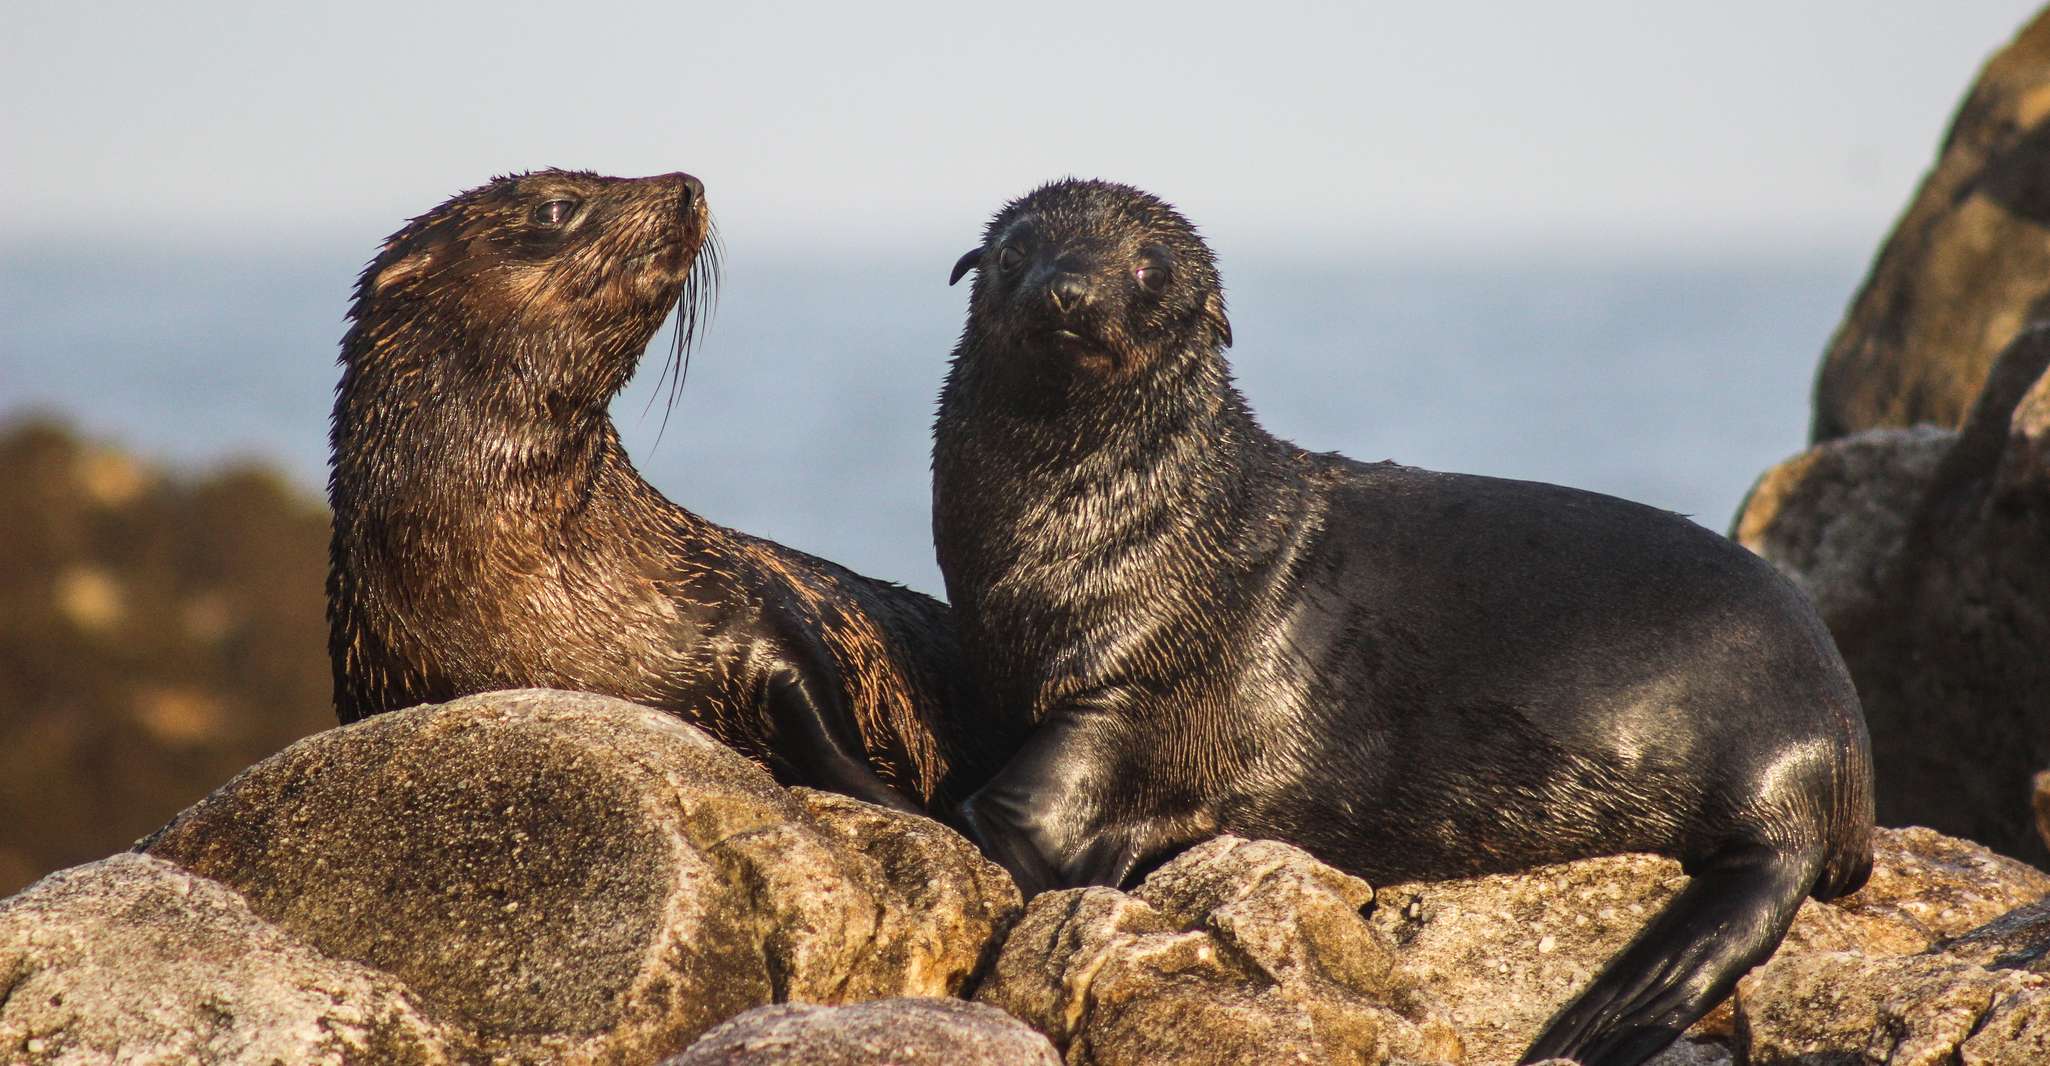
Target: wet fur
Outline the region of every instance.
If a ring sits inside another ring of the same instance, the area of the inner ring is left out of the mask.
[[[786,782],[826,787],[897,807],[949,806],[994,768],[1003,738],[985,723],[969,721],[958,648],[944,604],[715,524],[665,499],[632,468],[607,412],[667,314],[678,308],[677,370],[711,283],[710,224],[700,186],[683,174],[622,180],[580,172],[547,171],[499,179],[453,198],[395,234],[361,276],[345,342],[332,430],[333,561],[328,586],[336,705],[341,721],[474,692],[525,685],[601,692],[673,711],[769,766]],[[559,198],[581,205],[568,226],[538,224],[536,207]]]
[[[935,435],[935,539],[972,675],[996,714],[1039,722],[1020,754],[963,808],[977,837],[1028,889],[1119,881],[1216,831],[1288,840],[1373,881],[1456,877],[1631,850],[1678,856],[1695,880],[1549,1027],[1528,1053],[1620,1066],[1655,1054],[1777,946],[1801,898],[1853,891],[1869,871],[1872,803],[1868,741],[1854,690],[1826,631],[1803,597],[1759,559],[1682,517],[1606,496],[1550,485],[1434,472],[1306,452],[1263,431],[1236,390],[1221,352],[1231,336],[1211,252],[1168,204],[1124,185],[1066,180],[1006,205],[956,271],[977,270],[967,323],[944,386]],[[1170,280],[1151,292],[1138,271],[1165,261]]]

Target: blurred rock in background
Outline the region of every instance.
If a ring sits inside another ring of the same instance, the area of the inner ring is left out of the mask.
[[[2050,372],[2050,326],[2024,332],[2002,355],[1962,430],[1873,430],[1826,443],[1765,473],[1739,516],[1732,536],[1778,565],[1815,598],[1856,680],[1873,741],[1879,821],[1888,825],[1920,824],[1972,839],[2042,866],[2050,866],[2050,852],[2036,826],[2034,774],[2050,763]]]
[[[44,873],[122,849],[250,764],[304,735],[333,726],[324,608],[328,523],[324,506],[261,467],[233,467],[195,477],[169,475],[117,450],[79,439],[58,421],[29,419],[0,428],[0,765],[0,897],[13,893]]]
[[[1984,68],[1953,120],[1937,161],[1880,252],[1859,294],[1829,345],[1817,378],[1811,440],[1820,443],[1868,429],[1930,423],[1953,428],[1962,423],[1996,357],[2026,324],[2050,312],[2050,11],[2040,12]]]
[[[2035,825],[2033,774],[2050,764],[2050,56],[2050,10],[2044,10],[1989,62],[1961,106],[1935,167],[1892,234],[1823,360],[1815,395],[1814,448],[1765,472],[1741,507],[1731,535],[1778,566],[1814,598],[1853,674],[1872,735],[1880,823],[1927,825],[2050,868],[2050,853]]]

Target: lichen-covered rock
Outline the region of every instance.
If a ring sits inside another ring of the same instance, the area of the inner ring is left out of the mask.
[[[1736,997],[1736,1040],[1752,1063],[1855,1064],[2050,1063],[2050,982],[2041,973],[2050,938],[2050,875],[1977,846],[1923,829],[1882,830],[1876,842],[1874,876],[1865,889],[1840,901],[1805,904],[1789,937],[1773,958],[1740,981]]]
[[[2042,978],[2011,971],[1994,972],[1942,954],[1875,959],[1853,952],[1794,953],[1777,956],[1739,981],[1738,1030],[1750,1063],[1949,1063],[1989,1010],[2006,998],[2037,994]]]
[[[603,696],[524,689],[387,714],[309,738],[242,774],[146,841],[147,852],[240,889],[256,912],[334,956],[393,973],[434,1011],[471,1029],[489,1052],[509,1060],[651,1059],[678,1051],[710,1026],[751,1007],[785,1000],[838,1003],[893,995],[954,995],[1018,906],[1015,886],[965,840],[924,820],[818,796],[792,796],[756,766],[675,717]]]
[[[889,996],[937,996],[958,993],[983,952],[1022,909],[1017,889],[1001,868],[985,859],[963,836],[933,820],[911,816],[833,793],[794,787],[790,792],[807,814],[844,854],[861,856],[864,872],[872,862],[887,890],[877,895],[888,907],[854,977],[830,1001],[843,1002]]]
[[[466,1061],[471,1051],[461,1033],[434,1019],[398,981],[373,969],[329,958],[257,916],[236,892],[155,858],[123,855],[55,873],[0,904],[0,1061],[48,1064],[205,1062],[210,1064],[331,1063],[429,1064]]]
[[[1426,1001],[1441,1004],[1475,1064],[1512,1064],[1554,1014],[1583,988],[1687,882],[1678,862],[1646,854],[1586,859],[1520,873],[1441,882],[1388,885],[1378,890],[1370,922],[1399,948],[1395,966],[1399,981]],[[1972,844],[1922,829],[1880,830],[1874,838],[1875,871],[1864,890],[1836,901],[1804,903],[1776,959],[1843,951],[1852,959],[1871,961],[1922,952],[2050,894],[2050,875]],[[1727,1003],[1699,1021],[1689,1033],[1704,1043],[1680,1043],[1658,1060],[1663,1063],[1717,1062],[1730,1054],[1715,1043],[1733,1036],[1732,1008]]]
[[[1461,1059],[1459,1038],[1394,971],[1395,947],[1360,918],[1359,910],[1372,898],[1372,888],[1285,844],[1220,837],[1191,849],[1154,872],[1132,895],[1101,887],[1053,892],[1036,897],[1010,935],[976,998],[1017,1016],[1050,1036],[1072,1066],[1153,1063],[1204,1064],[1451,1062]]]
[[[1992,969],[2024,969],[2032,972],[2050,974],[2050,897],[2015,909],[1971,931],[1939,942],[1934,948],[1946,954]]]
[[[1057,1066],[1062,1060],[1046,1038],[998,1009],[957,1000],[930,998],[892,998],[848,1006],[774,1005],[748,1011],[715,1027],[664,1066],[933,1066]]]
[[[1854,894],[1824,904],[1804,903],[1781,949],[1781,953],[1850,950],[1868,957],[1917,954],[1947,939],[1959,937],[2019,908],[2050,896],[2050,875],[1973,842],[1950,837],[1922,827],[1877,830],[1874,839],[1874,866],[1867,884]]]
[[[2021,329],[2050,305],[2050,13],[2042,13],[1986,64],[1954,118],[1938,159],[1883,248],[1823,360],[1816,387],[1813,440],[1824,441],[1871,428],[1930,423],[1954,427],[1963,421],[1996,356]]]
[[[1445,1009],[1474,1064],[1513,1064],[1554,1015],[1600,971],[1687,882],[1677,861],[1648,855],[1620,855],[1543,867],[1524,873],[1439,882],[1390,885],[1377,889],[1371,923],[1401,948],[1399,966],[1405,980]]]
[[[1032,901],[977,995],[1045,1031],[1074,1063],[1310,1061],[1454,1058],[1478,1066],[1507,1066],[1687,882],[1678,862],[1646,854],[1599,857],[1515,874],[1385,886],[1374,893],[1366,922],[1358,920],[1367,886],[1285,845],[1226,838],[1193,848],[1128,894],[1101,888],[1051,893]],[[1827,958],[1839,970],[1871,971],[1875,997],[1899,959],[1947,949],[1941,963],[1911,970],[1923,992],[1935,995],[1950,974],[1959,990],[2030,986],[1986,978],[1981,960],[1999,953],[2012,964],[2050,941],[2037,935],[2050,875],[1969,842],[1914,828],[1876,833],[1874,871],[1864,890],[1836,901],[1805,903],[1774,960],[1784,968],[1804,959]],[[1902,1048],[1942,1045],[1949,1015],[1871,997],[1844,1008],[1858,1020],[1818,1029],[1808,1023],[1825,970],[1804,964],[1750,985],[1758,1049],[1776,1054],[1799,1045],[1859,1051],[1882,1016],[1899,1022]],[[1733,1003],[1724,1003],[1655,1060],[1656,1066],[1720,1066],[1734,1061],[1739,1037]],[[2034,1032],[2033,1013],[2015,1013],[2016,1032]]]
[[[1855,680],[1870,730],[1881,824],[1919,824],[1980,842],[2033,863],[2050,865],[2050,852],[2033,816],[2034,776],[2050,760],[2050,523],[2050,325],[2022,331],[1996,362],[1963,425],[1925,475],[1939,435],[1869,434],[1823,446],[1765,475],[1737,523],[1737,538],[1770,559],[1814,596]]]

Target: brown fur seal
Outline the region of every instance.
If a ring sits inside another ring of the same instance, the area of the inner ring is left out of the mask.
[[[947,608],[933,599],[712,523],[664,499],[630,464],[607,411],[670,309],[679,308],[679,358],[711,278],[710,223],[700,182],[684,173],[630,180],[552,170],[499,179],[453,198],[394,234],[358,282],[332,425],[332,561],[328,590],[336,705],[342,721],[495,688],[541,686],[599,692],[674,711],[772,768],[785,783],[808,784],[899,807],[950,803],[993,769],[1006,740],[990,723],[972,719]]]
[[[1028,888],[1125,881],[1164,856],[1218,831],[1294,842],[1338,866],[1379,882],[1500,872],[1601,854],[1646,850],[1679,857],[1692,882],[1549,1026],[1527,1053],[1613,1066],[1642,1062],[1700,1017],[1778,945],[1803,898],[1854,891],[1869,871],[1872,799],[1868,741],[1854,690],[1827,632],[1801,594],[1760,559],[1681,517],[1619,499],[1551,485],[1439,473],[1307,452],[1264,431],[1233,384],[1222,350],[1232,339],[1212,252],[1169,204],[1124,185],[1063,180],[1005,206],[954,273],[979,272],[941,399],[934,447],[936,544],[969,664],[992,712],[1039,722],[1017,756],[963,806],[963,822]]]

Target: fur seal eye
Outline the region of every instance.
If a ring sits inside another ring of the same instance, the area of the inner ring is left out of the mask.
[[[1164,291],[1173,276],[1175,257],[1172,249],[1163,244],[1153,243],[1141,248],[1134,258],[1133,276],[1142,289],[1150,294],[1157,295]]]
[[[533,220],[538,224],[546,226],[558,226],[568,221],[576,212],[579,206],[578,201],[570,199],[558,199],[545,202],[537,206],[532,213]]]
[[[997,260],[997,265],[999,269],[1006,272],[1016,269],[1023,259],[1023,253],[1014,245],[1006,245],[999,253]]]

